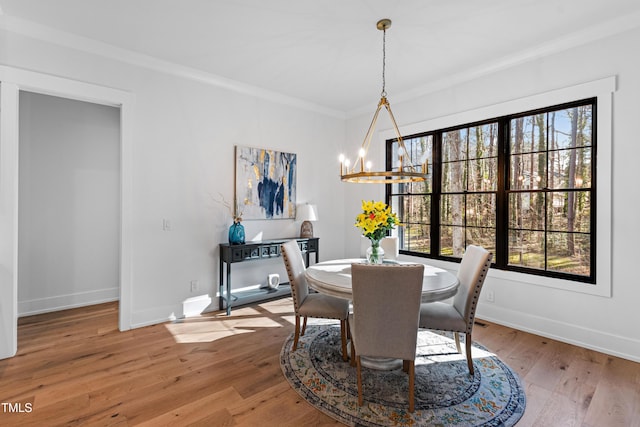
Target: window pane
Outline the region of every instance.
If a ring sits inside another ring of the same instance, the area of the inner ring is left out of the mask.
[[[403,199],[402,207],[396,212],[401,223],[430,223],[431,203],[431,196],[405,196]]]
[[[472,192],[477,191],[495,191],[497,187],[497,157],[481,159],[476,159],[468,161],[468,191]]]
[[[441,236],[440,237],[440,255],[447,256],[462,257],[466,246],[465,241],[465,232],[464,227],[456,226],[441,226],[440,229]]]
[[[432,199],[430,195],[408,195],[406,196],[392,196],[390,200],[393,211],[397,214],[402,225],[398,227],[398,235],[400,239],[400,248],[403,250],[425,253],[430,253],[430,219],[431,201]]]
[[[509,237],[508,260],[509,265],[514,265],[534,268],[543,269],[545,265],[544,246],[544,232],[537,232],[518,230],[509,230]]]
[[[550,173],[549,184],[549,188],[555,189],[566,188],[588,188],[591,184],[591,155],[592,151],[590,147],[584,148],[562,150],[549,152]]]
[[[430,193],[432,191],[431,186],[431,179],[430,177],[425,181],[421,182],[405,183],[397,183],[392,185],[391,194],[405,194],[409,193],[414,194]]]
[[[521,155],[513,155],[510,159],[510,189],[514,190],[537,189],[546,187],[546,153],[530,153]]]
[[[415,166],[423,164],[427,160],[430,164],[432,161],[432,144],[433,138],[430,134],[422,137],[403,140],[405,146],[411,157],[411,163]]]
[[[544,193],[532,192],[509,193],[509,228],[531,230],[544,230],[545,197]]]
[[[468,159],[493,157],[497,155],[497,143],[498,123],[492,123],[474,127],[468,129],[469,141]]]
[[[449,162],[442,165],[442,192],[463,192],[466,188],[466,173],[465,166],[466,162]]]
[[[461,160],[465,160],[467,157],[467,129],[461,129],[459,130],[444,132],[442,135],[442,161],[444,162]]]
[[[403,143],[410,157],[408,160],[403,151],[403,166],[411,165],[415,167],[416,171],[422,172],[424,163],[427,162],[427,170],[428,176],[426,181],[414,183],[392,184],[392,193],[396,194],[408,192],[413,193],[425,193],[431,191],[433,177],[432,173],[433,151],[433,135],[427,135],[422,137],[403,139]],[[391,170],[398,170],[398,159],[399,143],[396,141],[391,144]]]
[[[591,105],[587,105],[578,107],[550,112],[549,115],[551,126],[551,138],[550,149],[557,149],[591,146],[592,118],[592,109]]]
[[[547,237],[548,259],[548,269],[551,270],[587,276],[590,274],[590,240],[588,235],[568,233],[548,233]]]
[[[572,191],[570,192],[553,192],[549,194],[553,201],[552,206],[548,211],[547,222],[548,229],[552,231],[582,232],[587,233],[591,233],[591,226],[590,221],[591,213],[590,192],[586,191]]]
[[[547,137],[547,123],[546,114],[541,114],[512,119],[510,130],[511,137],[510,146],[510,153],[515,154],[540,151],[545,151],[547,148],[546,135]]]
[[[441,216],[440,223],[448,225],[463,225],[464,199],[464,195],[443,195],[441,199]]]
[[[483,228],[467,227],[466,232],[466,245],[477,245],[481,246],[495,255],[496,237],[495,229],[491,228]]]
[[[495,228],[496,224],[496,199],[494,193],[483,193],[479,194],[467,194],[466,209],[466,225],[476,227],[491,227]]]
[[[430,246],[431,242],[430,231],[430,226],[427,224],[409,224],[398,227],[398,231],[401,238],[401,249],[411,251],[425,253],[430,253]]]

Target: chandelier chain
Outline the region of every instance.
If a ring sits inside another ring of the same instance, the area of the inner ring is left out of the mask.
[[[386,81],[385,77],[386,59],[386,28],[384,28],[383,31],[383,47],[382,68],[382,88],[381,97],[386,97]]]

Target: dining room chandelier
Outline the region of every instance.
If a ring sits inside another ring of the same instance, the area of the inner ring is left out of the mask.
[[[387,98],[385,74],[386,60],[386,31],[391,25],[391,19],[380,19],[375,26],[383,32],[382,69],[382,86],[381,97],[358,154],[358,160],[352,164],[342,153],[339,158],[341,180],[346,182],[361,183],[375,183],[388,184],[426,181],[427,177],[427,161],[425,160],[422,164],[414,165],[410,155],[405,146]],[[380,111],[384,107],[387,111],[395,133],[398,147],[396,151],[398,157],[393,160],[391,170],[373,171],[372,162],[366,159]]]

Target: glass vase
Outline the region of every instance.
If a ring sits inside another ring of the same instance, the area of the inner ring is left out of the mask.
[[[230,227],[228,236],[230,244],[245,244],[245,233],[244,226],[239,222],[235,222]]]
[[[384,251],[380,245],[380,240],[371,240],[371,245],[366,251],[366,260],[368,264],[382,264],[384,256]]]

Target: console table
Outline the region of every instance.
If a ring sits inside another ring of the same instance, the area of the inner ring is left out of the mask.
[[[315,262],[318,263],[319,251],[319,238],[286,238],[249,242],[245,244],[234,245],[227,243],[220,244],[219,275],[219,309],[226,307],[227,316],[231,314],[232,303],[240,305],[290,294],[290,286],[288,282],[280,284],[276,290],[268,288],[261,288],[253,290],[231,293],[231,264],[240,262],[257,261],[281,256],[280,244],[293,240],[297,241],[308,268],[310,260],[310,254],[315,252]]]

